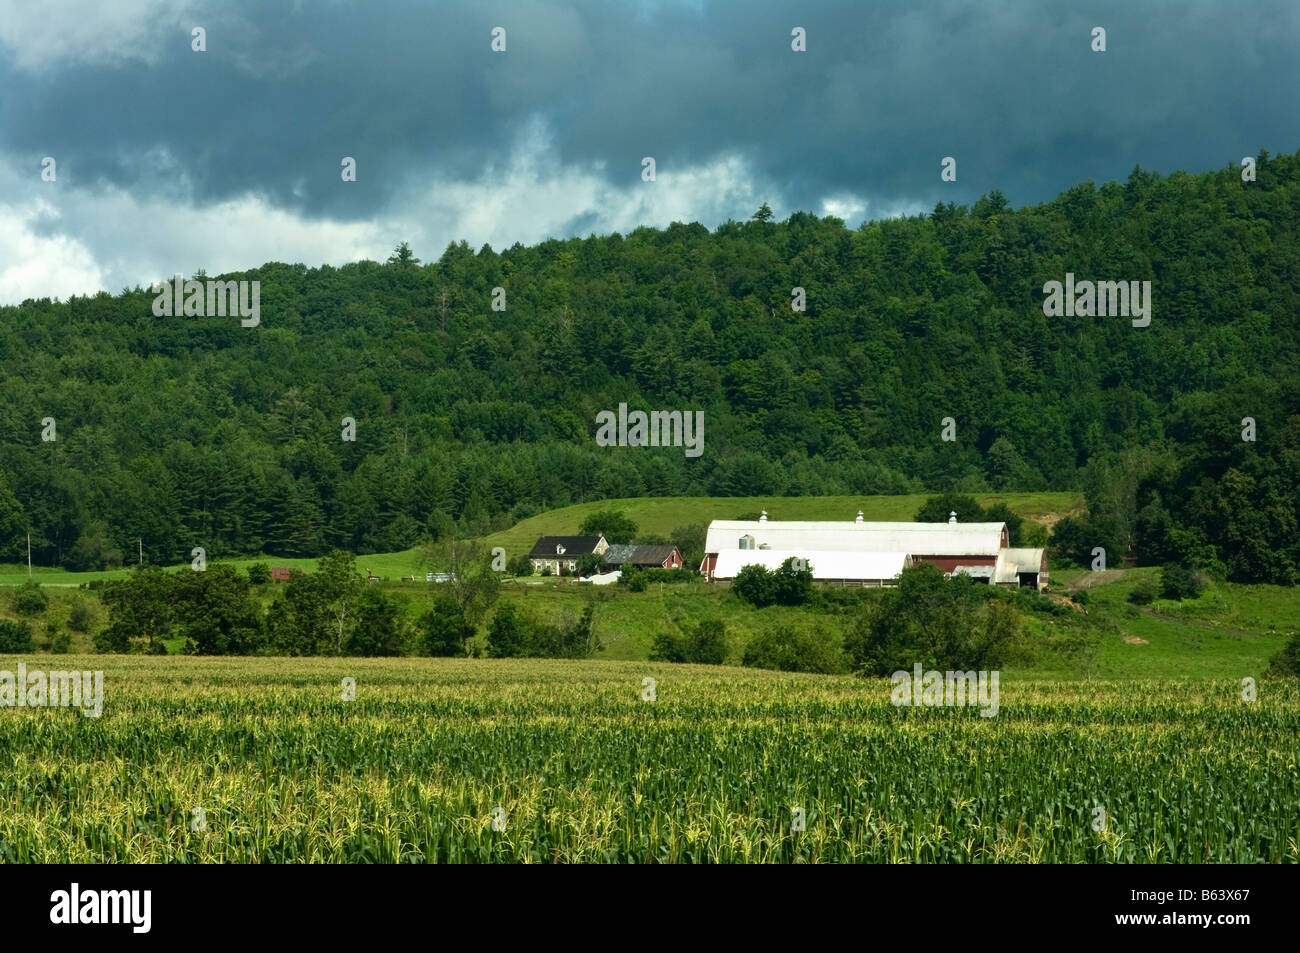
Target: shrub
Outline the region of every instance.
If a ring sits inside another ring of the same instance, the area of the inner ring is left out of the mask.
[[[1269,673],[1274,675],[1293,676],[1300,676],[1300,631],[1292,634],[1281,650],[1270,658]]]
[[[525,610],[509,604],[499,607],[489,627],[487,641],[493,657],[526,657],[579,658],[588,657],[600,646],[594,632],[594,606],[588,603],[579,618],[565,612],[558,623],[544,623]]]
[[[763,566],[756,564],[741,567],[732,584],[732,590],[743,600],[758,608],[774,604],[776,600],[776,583],[771,573]]]
[[[582,577],[586,577],[600,573],[605,567],[605,560],[600,554],[590,553],[579,556],[577,574]]]
[[[689,638],[688,651],[688,661],[700,664],[721,664],[725,661],[726,649],[725,624],[722,620],[715,619],[700,621]]]
[[[565,612],[558,624],[547,624],[525,616],[526,641],[524,654],[531,657],[568,658],[581,658],[589,656],[598,646],[593,629],[594,605],[587,604],[580,618]]]
[[[524,654],[530,635],[526,619],[521,618],[521,613],[514,605],[507,603],[498,607],[489,626],[487,640],[492,656],[498,658],[517,657]]]
[[[1119,541],[1119,534],[1111,520],[1076,517],[1071,516],[1060,520],[1053,529],[1049,546],[1052,555],[1091,569],[1094,559],[1093,550],[1098,547],[1104,550],[1108,564],[1119,564],[1122,558],[1123,550]]]
[[[687,640],[683,635],[673,632],[660,632],[655,636],[649,658],[653,661],[681,663],[688,661]]]
[[[15,607],[17,612],[22,615],[29,616],[41,614],[48,608],[49,599],[38,582],[30,581],[19,587],[15,600]]]
[[[70,633],[64,631],[60,631],[51,638],[50,650],[53,654],[66,654],[70,651],[71,638]]]
[[[620,510],[609,509],[593,513],[584,520],[579,529],[579,536],[596,536],[602,534],[610,544],[623,544],[630,543],[637,533],[638,526]]]
[[[777,604],[789,606],[803,605],[811,600],[813,593],[813,575],[805,559],[801,561],[805,568],[796,568],[795,563],[796,557],[789,557],[783,562],[782,566],[773,573],[774,581],[774,593]]]
[[[248,566],[246,571],[249,582],[253,585],[260,585],[268,583],[271,578],[271,574],[269,564],[262,562],[257,562]]]
[[[1138,583],[1130,593],[1128,597],[1128,601],[1133,604],[1139,606],[1151,604],[1157,596],[1157,589],[1155,583],[1150,580],[1145,580]]]
[[[519,577],[534,575],[534,568],[531,559],[525,554],[519,554],[510,560],[507,564],[507,571],[514,576]]]
[[[1081,606],[1086,606],[1090,600],[1090,595],[1087,589],[1081,589],[1072,593],[1070,597],[1072,601]]]
[[[82,633],[88,632],[94,622],[94,612],[86,602],[78,601],[73,607],[69,614],[68,623],[69,627],[75,631]]]
[[[790,606],[802,605],[811,600],[814,593],[811,568],[795,568],[795,557],[788,557],[776,571],[770,571],[757,564],[742,567],[734,580],[732,588],[740,597],[757,608],[775,604]]]
[[[406,634],[406,615],[400,603],[406,601],[398,597],[389,598],[381,590],[370,588],[363,593],[356,607],[356,624],[345,646],[346,654],[360,656],[399,656]]]
[[[682,557],[684,567],[694,570],[698,569],[703,559],[707,532],[707,524],[699,523],[676,528],[671,533],[669,541],[677,546]]]
[[[31,651],[32,633],[30,626],[24,622],[5,620],[0,620],[0,653],[25,653]]]
[[[663,632],[656,634],[649,660],[680,663],[711,664],[722,664],[725,659],[726,651],[725,624],[720,620],[704,620],[685,633]]]
[[[899,669],[909,669],[916,663],[942,670],[994,669],[1022,642],[1023,624],[1013,603],[988,595],[988,589],[964,575],[946,579],[942,571],[928,563],[903,570],[897,588],[886,590],[877,602],[865,603],[845,642],[856,671],[864,675],[887,675]]]
[[[422,616],[419,623],[421,647],[424,655],[444,657],[465,655],[466,641],[475,634],[475,628],[466,621],[455,599],[446,595],[440,595],[434,600],[433,608]],[[498,609],[497,616],[501,615],[503,609]]]
[[[620,575],[619,584],[624,585],[632,592],[644,592],[646,589],[647,581],[645,572],[636,568],[624,569]]]
[[[840,639],[832,630],[826,628],[809,631],[786,626],[779,626],[761,633],[752,639],[744,652],[743,664],[747,666],[788,671],[833,674],[846,672],[848,666]]]
[[[1162,567],[1160,593],[1163,598],[1172,599],[1192,599],[1198,597],[1204,589],[1204,581],[1199,575],[1175,563],[1170,563]]]

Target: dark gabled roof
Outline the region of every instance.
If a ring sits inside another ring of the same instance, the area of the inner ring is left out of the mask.
[[[566,557],[574,557],[592,553],[602,538],[601,536],[592,537],[588,536],[542,536],[529,554],[529,558],[543,559],[557,557],[556,549],[557,545],[563,546],[565,551],[562,555]]]
[[[611,545],[602,557],[608,565],[628,565],[660,566],[677,550],[674,545],[621,544]]]

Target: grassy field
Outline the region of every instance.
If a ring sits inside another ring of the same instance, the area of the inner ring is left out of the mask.
[[[974,708],[904,708],[891,706],[887,681],[648,663],[458,660],[219,659],[96,656],[60,659],[60,666],[104,670],[104,712],[98,719],[65,709],[1,709],[0,862],[741,862],[1295,862],[1300,860],[1300,685],[1263,680],[1257,702],[1246,703],[1232,680],[1139,680],[1063,683],[1004,678],[997,717],[982,719]],[[340,698],[343,677],[356,679],[355,701]],[[655,701],[640,699],[645,677],[657,679]]]

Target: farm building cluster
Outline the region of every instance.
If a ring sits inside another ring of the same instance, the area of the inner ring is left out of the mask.
[[[775,571],[792,557],[811,572],[814,582],[826,585],[877,587],[893,586],[904,568],[928,562],[950,575],[966,575],[989,585],[1046,589],[1050,580],[1045,549],[1011,547],[1006,522],[959,523],[953,512],[946,523],[867,522],[860,510],[853,521],[774,521],[764,511],[756,520],[713,520],[708,526],[700,572],[709,582],[733,580],[745,566],[756,565]],[[669,544],[611,544],[602,536],[542,536],[528,555],[535,573],[578,576],[585,556],[600,556],[603,565],[592,580],[607,581],[629,568],[682,568],[683,560],[677,546]]]
[[[758,565],[770,571],[779,570],[789,558],[810,571],[814,582],[827,585],[862,587],[893,587],[904,568],[928,562],[950,575],[966,575],[989,585],[1046,589],[1050,580],[1045,549],[1010,547],[1006,522],[959,523],[953,512],[946,523],[892,522],[866,522],[860,510],[854,521],[773,521],[764,510],[756,520],[712,520],[706,532],[704,555],[698,570],[709,582],[734,580],[745,566]],[[682,569],[683,557],[677,546],[670,544],[612,544],[601,534],[594,536],[541,536],[528,555],[534,574],[575,577],[590,573],[584,581],[603,583],[616,581],[626,569]],[[289,581],[292,571],[286,567],[272,567],[270,575],[273,582]],[[448,573],[429,572],[424,578],[429,583],[450,582],[454,577]],[[590,556],[600,557],[593,573]],[[417,577],[404,577],[403,582],[414,582]],[[367,570],[370,581],[380,580]]]
[[[676,546],[653,544],[610,544],[601,533],[597,536],[542,536],[529,554],[535,574],[548,571],[552,575],[573,574],[578,571],[582,556],[599,555],[607,568],[618,571],[631,567],[672,569],[682,567],[682,557]]]
[[[744,566],[758,564],[770,570],[779,568],[789,557],[804,560],[816,583],[849,586],[892,586],[903,569],[921,562],[929,562],[951,575],[966,574],[981,582],[1003,586],[1027,586],[1042,591],[1048,585],[1048,567],[1045,549],[1011,547],[1005,522],[958,523],[954,512],[946,523],[866,522],[860,510],[854,521],[771,521],[764,510],[757,520],[715,520],[709,525],[700,571],[710,581],[733,579]]]

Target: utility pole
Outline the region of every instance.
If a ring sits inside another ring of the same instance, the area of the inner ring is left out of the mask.
[[[139,548],[139,561],[138,565],[142,566],[142,538],[138,538]]]
[[[27,556],[29,575],[29,582],[32,577],[31,548],[30,543],[30,532],[27,533]]]

